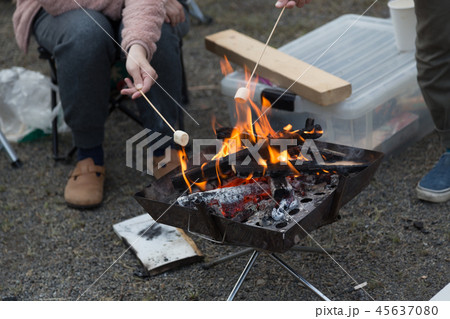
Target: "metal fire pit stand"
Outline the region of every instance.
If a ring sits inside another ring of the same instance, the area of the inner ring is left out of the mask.
[[[241,256],[252,252],[252,254],[229,296],[226,301],[233,301],[235,296],[239,290],[246,277],[253,266],[257,258],[261,252],[266,254],[278,263],[287,271],[294,277],[300,281],[303,287],[309,289],[314,293],[320,298],[325,301],[331,301],[326,296],[305,279],[300,275],[291,267],[279,257],[273,253],[264,251],[260,251],[252,248],[248,248],[241,251],[219,259],[213,261],[207,264],[203,265],[203,269],[208,269],[216,265],[221,263]],[[314,252],[318,253],[323,252],[310,247],[297,247],[298,248],[295,250]]]

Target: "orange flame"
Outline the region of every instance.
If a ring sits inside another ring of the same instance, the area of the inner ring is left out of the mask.
[[[222,74],[225,76],[233,72],[233,69],[226,56],[224,56],[224,58],[220,60],[220,65]]]
[[[247,181],[248,181],[252,180],[253,176],[253,173],[249,173],[251,174],[244,179]]]
[[[266,98],[262,96],[261,108],[253,101],[256,86],[258,79],[256,76],[247,86],[250,91],[250,97],[246,103],[235,103],[236,113],[236,123],[229,138],[224,139],[221,150],[212,159],[217,161],[224,157],[237,152],[245,148],[245,146],[242,141],[243,138],[247,139],[254,144],[261,140],[267,140],[270,138],[282,137],[283,132],[277,133],[271,126],[268,117],[268,111],[271,106],[271,102]],[[267,161],[273,164],[281,162],[287,163],[295,174],[299,174],[298,172],[289,160],[292,159],[285,150],[281,155],[278,150],[266,144],[270,158],[266,159],[258,158],[258,164],[264,168],[264,173],[268,166]],[[218,164],[216,164],[216,170],[219,181],[224,178],[223,173],[221,172]],[[250,73],[245,67],[245,77],[247,82],[250,77]],[[291,131],[293,125],[286,125],[284,131]],[[221,63],[223,71],[223,66],[227,61],[225,56],[225,62]],[[298,134],[297,138],[302,139]]]
[[[184,146],[182,149],[178,151],[178,154],[181,166],[182,174],[186,184],[187,184],[190,193],[192,193],[191,184],[186,175],[185,172],[187,168],[187,164],[188,158],[185,151]]]
[[[271,106],[271,103],[266,97],[262,96],[262,107],[266,108]]]
[[[300,173],[294,166],[290,161],[288,161],[286,162],[291,170],[294,174],[294,175],[298,176],[302,175]]]
[[[230,176],[221,171],[220,164],[221,159],[246,148],[243,139],[247,139],[250,143],[255,144],[262,140],[267,140],[286,137],[296,138],[305,141],[297,131],[292,131],[292,124],[286,125],[281,132],[276,132],[271,126],[268,117],[269,110],[272,106],[270,101],[266,98],[262,96],[261,108],[254,102],[254,97],[256,86],[259,80],[256,76],[248,83],[250,76],[249,70],[245,68],[246,87],[249,89],[250,93],[249,99],[244,103],[235,103],[236,124],[232,130],[231,135],[223,140],[221,150],[211,159],[215,161],[215,169],[218,182],[218,187],[227,187],[226,179]],[[264,176],[268,166],[268,162],[272,164],[283,163],[289,166],[295,176],[299,176],[300,174],[291,161],[297,159],[308,161],[301,153],[295,156],[291,156],[286,150],[281,153],[277,148],[267,144],[263,146],[268,149],[269,158],[258,158],[258,165],[262,166]],[[226,56],[220,62],[222,73],[226,75],[234,71]],[[190,181],[185,175],[187,164],[183,159],[188,160],[183,148],[180,152],[180,160],[182,164],[183,176],[188,186]],[[203,181],[195,184],[202,190],[206,189],[207,179],[203,174]],[[254,177],[251,175],[245,179],[233,179],[233,183],[245,183]],[[213,129],[217,136],[216,129],[217,121],[213,118],[212,123]],[[305,134],[321,133],[313,129]],[[203,168],[206,163],[204,163],[201,168],[203,173]]]
[[[214,134],[217,135],[216,126],[220,124],[217,123],[217,120],[215,116],[216,115],[212,115],[211,122],[211,124]]]
[[[191,186],[192,184],[198,187],[201,191],[205,191],[206,189],[207,181],[204,176],[202,177],[206,180],[198,182],[194,182],[190,181],[186,175],[185,171],[187,170],[187,166],[188,158],[185,151],[184,146],[182,149],[178,151],[179,160],[180,160],[182,174],[186,184],[189,188],[189,192],[192,193],[192,188]],[[202,166],[202,168],[206,165],[206,161]]]
[[[201,191],[205,191],[206,189],[207,182],[206,180],[201,182],[195,183],[195,184]]]

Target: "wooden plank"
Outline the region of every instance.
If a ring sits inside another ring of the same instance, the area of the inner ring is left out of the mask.
[[[350,96],[352,91],[350,83],[327,72],[295,58],[272,47],[268,46],[256,71],[257,74],[268,79],[280,87],[287,88],[296,81],[289,91],[291,91],[319,105],[325,106],[343,101]],[[220,56],[226,56],[231,61],[242,66],[247,66],[251,72],[259,58],[264,47],[264,43],[231,29],[210,35],[205,38],[205,45],[208,50]]]

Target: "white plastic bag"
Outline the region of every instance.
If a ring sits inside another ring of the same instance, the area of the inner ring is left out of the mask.
[[[70,131],[60,115],[62,114],[61,103],[59,103],[52,113],[51,108],[51,97],[50,90],[53,85],[48,77],[38,72],[25,69],[21,67],[14,67],[9,69],[0,70],[0,128],[8,140],[12,142],[18,142],[32,132],[39,129],[46,133],[51,133],[51,123],[55,115],[58,115],[58,132]]]

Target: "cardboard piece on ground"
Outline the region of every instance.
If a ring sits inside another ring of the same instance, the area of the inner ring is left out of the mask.
[[[325,106],[343,101],[350,96],[352,91],[350,83],[331,74],[280,51],[272,47],[268,46],[256,71],[257,74],[284,88],[289,88],[295,81],[295,84],[289,90],[319,105]],[[220,32],[210,35],[205,38],[205,45],[208,50],[222,57],[225,55],[229,60],[241,66],[246,66],[252,71],[260,56],[265,44],[259,41],[231,29]]]
[[[128,245],[129,245],[143,265],[148,271],[150,275],[156,275],[177,267],[200,261],[203,259],[203,255],[191,238],[186,235],[183,230],[155,222],[150,215],[145,214],[129,219],[114,225],[113,228],[116,234]]]

